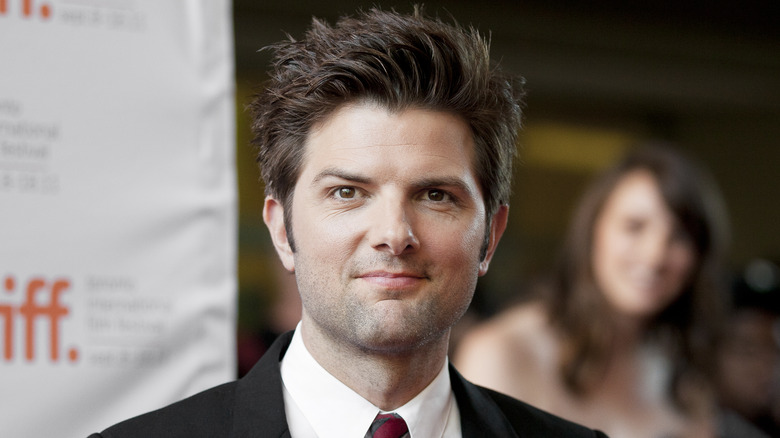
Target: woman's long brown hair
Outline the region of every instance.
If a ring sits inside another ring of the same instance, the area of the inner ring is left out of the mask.
[[[606,371],[608,357],[615,333],[608,305],[594,278],[592,257],[594,228],[607,199],[626,174],[639,169],[649,171],[656,180],[664,200],[694,244],[697,260],[693,274],[678,298],[653,319],[648,328],[647,336],[659,341],[668,353],[673,369],[670,391],[671,398],[682,410],[689,408],[684,389],[686,385],[704,383],[708,381],[722,313],[723,287],[722,261],[727,238],[725,211],[715,186],[703,170],[678,151],[667,145],[649,144],[631,150],[621,161],[598,177],[585,193],[575,212],[546,300],[553,324],[561,331],[564,341],[559,365],[561,376],[567,387],[574,394],[585,396],[600,383]]]

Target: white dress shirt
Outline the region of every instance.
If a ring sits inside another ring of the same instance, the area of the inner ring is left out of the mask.
[[[327,372],[310,354],[303,343],[299,323],[291,343],[281,363],[281,373],[283,382],[286,416],[292,438],[363,438],[378,412],[385,413]],[[459,411],[450,384],[448,366],[445,360],[445,365],[431,384],[406,404],[393,411],[405,420],[409,428],[410,438],[461,438],[461,432]]]

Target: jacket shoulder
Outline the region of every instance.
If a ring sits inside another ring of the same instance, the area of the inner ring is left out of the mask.
[[[547,412],[509,396],[487,388],[477,386],[477,388],[493,400],[520,436],[557,436],[591,438],[596,437],[607,438],[603,432],[593,430]]]
[[[224,436],[231,430],[236,382],[230,382],[209,389],[164,407],[121,422],[107,429],[95,437],[109,438],[140,437],[191,437],[204,436],[213,437]]]
[[[279,362],[290,343],[292,331],[280,336],[249,372],[240,379],[214,387],[165,407],[119,423],[89,438],[163,437],[168,438],[195,437],[254,436],[260,431],[266,436],[290,437],[286,419]]]
[[[556,416],[509,396],[487,388],[476,385],[468,381],[450,364],[450,375],[452,388],[460,411],[463,437],[481,437],[486,436],[507,438],[530,437],[605,438],[604,434]]]

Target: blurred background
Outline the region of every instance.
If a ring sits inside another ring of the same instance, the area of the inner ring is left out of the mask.
[[[701,161],[712,173],[724,195],[732,229],[730,270],[736,276],[755,259],[780,260],[780,186],[777,182],[780,152],[780,1],[699,1],[626,2],[617,0],[589,2],[565,1],[425,1],[426,13],[455,19],[492,35],[492,55],[505,69],[526,79],[525,128],[521,134],[509,226],[488,275],[481,279],[472,309],[480,316],[488,316],[521,293],[532,279],[547,271],[555,257],[574,202],[593,175],[616,159],[632,142],[650,139],[669,140]],[[261,217],[263,190],[249,144],[249,127],[244,108],[256,87],[264,81],[271,55],[257,50],[290,34],[299,38],[315,16],[332,23],[337,17],[375,4],[403,12],[411,11],[411,1],[277,1],[234,0],[236,57],[240,212],[239,235],[239,317],[240,343],[260,343],[254,351],[262,351],[261,339],[268,333],[285,330],[298,319],[298,302],[292,278],[282,272]],[[763,279],[777,279],[776,268],[764,264]]]

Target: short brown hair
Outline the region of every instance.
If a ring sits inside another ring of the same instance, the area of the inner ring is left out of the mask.
[[[520,98],[522,94],[520,81],[505,75],[489,62],[489,41],[473,28],[468,29],[424,16],[421,7],[415,7],[413,15],[406,15],[374,9],[341,19],[332,27],[316,18],[302,40],[289,39],[265,48],[274,51],[273,70],[265,87],[251,102],[253,142],[259,150],[257,159],[268,194],[279,200],[285,206],[289,205],[302,163],[305,141],[311,129],[344,104],[365,101],[377,103],[392,111],[400,111],[411,107],[445,111],[463,117],[472,130],[476,151],[475,169],[484,194],[488,219],[496,212],[499,205],[508,203],[511,190],[512,163],[516,150],[516,141],[521,120]],[[289,222],[289,208],[285,208],[285,220]]]

